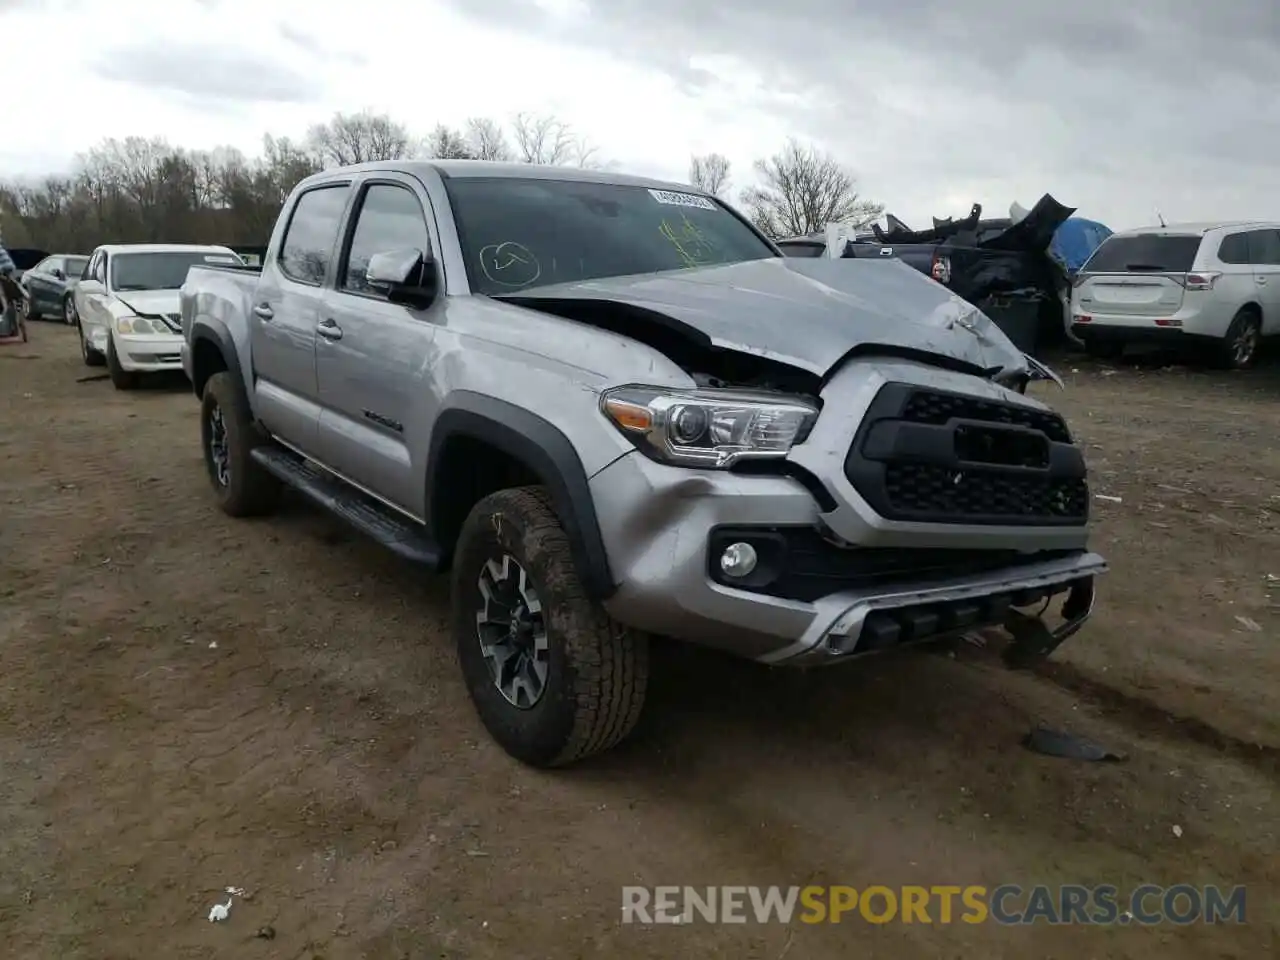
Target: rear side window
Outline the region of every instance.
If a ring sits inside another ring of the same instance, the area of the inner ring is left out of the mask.
[[[1250,263],[1249,248],[1247,235],[1243,233],[1236,233],[1225,236],[1218,247],[1218,259],[1224,263],[1236,265],[1246,265]]]
[[[1280,232],[1274,229],[1253,230],[1248,233],[1249,263],[1257,265],[1280,265]]]
[[[1127,236],[1111,236],[1101,244],[1083,268],[1081,272],[1096,273],[1160,272],[1185,273],[1191,270],[1202,239],[1196,235],[1139,234]]]
[[[313,189],[303,194],[297,201],[285,233],[279,258],[280,269],[288,277],[299,282],[315,285],[322,283],[328,271],[350,188],[344,184]]]

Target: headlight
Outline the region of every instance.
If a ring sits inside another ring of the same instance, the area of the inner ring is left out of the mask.
[[[136,334],[151,334],[165,331],[156,329],[157,325],[143,317],[126,317],[115,320],[117,332],[123,335]]]
[[[771,393],[706,389],[689,391],[640,386],[624,386],[604,391],[600,407],[613,424],[651,457],[677,465],[723,469],[742,459],[783,458],[795,444],[804,441],[819,412],[815,404]]]

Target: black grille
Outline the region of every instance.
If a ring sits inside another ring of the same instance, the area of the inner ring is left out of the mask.
[[[944,425],[954,419],[962,419],[1014,425],[1040,431],[1052,442],[1071,443],[1071,436],[1063,419],[1054,413],[961,395],[931,390],[918,389],[911,393],[902,409],[901,419],[918,423]]]
[[[1089,495],[1084,460],[1063,419],[1054,413],[1005,402],[901,384],[887,384],[874,399],[845,462],[845,473],[851,483],[877,512],[888,519],[925,522],[1014,525],[1081,525],[1088,520]]]
[[[959,517],[987,516],[994,517],[1039,517],[1069,519],[1086,516],[1088,506],[1088,488],[1085,480],[1055,480],[1034,476],[965,474],[957,481],[957,472],[949,468],[930,464],[896,463],[885,466],[885,488],[890,502],[899,509],[912,512],[953,514]]]

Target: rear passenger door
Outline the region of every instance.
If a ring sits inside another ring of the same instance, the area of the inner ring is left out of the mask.
[[[276,256],[262,274],[249,307],[255,393],[259,415],[271,433],[305,453],[324,459],[317,445],[317,425],[320,411],[316,373],[316,332],[325,285],[332,282],[340,229],[351,192],[349,181],[319,184],[296,197]]]
[[[1280,333],[1280,230],[1269,228],[1250,231],[1248,235],[1249,256],[1253,271],[1257,299],[1262,308],[1262,334],[1269,335]]]
[[[434,341],[436,324],[445,307],[442,295],[426,310],[388,301],[385,291],[369,285],[364,274],[372,255],[411,248],[425,252],[439,248],[433,230],[429,199],[416,179],[381,173],[360,185],[333,289],[326,294],[320,317],[322,328],[316,347],[321,409],[319,429],[323,461],[351,481],[417,519],[423,520],[425,451],[437,406]]]

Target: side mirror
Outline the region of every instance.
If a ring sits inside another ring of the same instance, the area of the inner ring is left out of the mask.
[[[375,253],[370,259],[366,271],[365,278],[370,287],[385,291],[389,301],[420,307],[429,305],[436,297],[438,285],[434,258],[430,253],[413,247]]]
[[[52,272],[53,277],[60,281],[66,281],[66,275],[62,268],[55,267]]]

